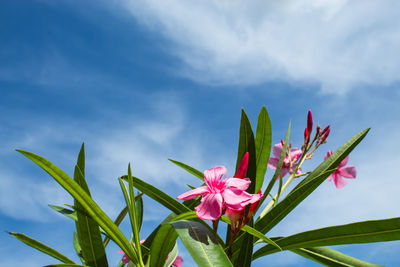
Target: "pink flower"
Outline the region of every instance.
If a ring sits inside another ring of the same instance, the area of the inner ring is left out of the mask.
[[[270,157],[269,161],[268,162],[268,167],[272,169],[276,169],[279,161],[280,155],[282,151],[283,145],[283,140],[282,142],[274,145],[272,149],[273,155],[276,157]],[[297,165],[297,161],[301,158],[302,152],[299,148],[291,148],[290,152],[290,156],[292,164],[292,169],[291,171],[293,171]],[[282,178],[287,175],[290,171],[289,169],[290,167],[290,162],[288,154],[286,153],[284,161],[281,170],[281,174]],[[297,174],[298,174],[302,173],[301,168],[299,168],[296,173]]]
[[[126,264],[127,263],[130,261],[129,257],[126,255],[122,249],[121,248],[118,252],[118,253],[123,254],[122,261],[122,262]]]
[[[346,185],[347,182],[344,178],[356,179],[356,169],[354,166],[348,165],[350,166],[344,166],[348,163],[349,156],[347,156],[337,167],[335,171],[326,179],[329,181],[334,180],[336,188],[341,188]],[[325,156],[325,160],[332,155],[332,151],[330,149]]]
[[[181,267],[183,263],[183,258],[181,256],[177,256],[172,265],[176,267]]]
[[[200,219],[207,220],[217,220],[222,214],[222,209],[226,208],[239,209],[245,206],[241,203],[248,202],[253,196],[245,191],[252,182],[247,178],[242,179],[234,178],[221,179],[222,176],[226,174],[227,170],[222,166],[218,166],[204,171],[204,180],[207,186],[203,186],[187,192],[177,197],[178,199],[187,200],[191,199],[199,195],[202,195],[201,204],[195,208],[196,214]]]

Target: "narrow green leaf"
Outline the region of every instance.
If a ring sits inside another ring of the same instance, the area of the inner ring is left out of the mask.
[[[256,155],[254,135],[252,129],[251,125],[246,113],[243,108],[242,110],[240,127],[239,140],[238,153],[236,166],[236,170],[237,170],[242,159],[245,153],[248,152],[249,154],[249,161],[246,176],[251,180],[251,184],[247,190],[250,193],[255,193],[256,175]]]
[[[176,241],[175,244],[169,255],[164,264],[163,267],[171,267],[174,262],[178,256],[178,247]]]
[[[32,238],[21,233],[9,232],[7,232],[11,235],[15,237],[27,245],[32,247],[61,261],[61,262],[75,264],[72,260],[62,254],[56,250]]]
[[[293,189],[286,197],[273,208],[263,217],[256,222],[255,227],[258,230],[263,233],[267,233],[271,229],[278,223],[290,212],[310,194],[334,171],[337,166],[355,147],[365,136],[369,132],[369,128],[358,133],[351,138],[337,150],[333,154],[306,177],[302,185]]]
[[[254,135],[250,122],[247,115],[242,108],[239,138],[238,154],[237,158],[236,169],[237,170],[242,159],[245,153],[248,152],[249,154],[249,161],[246,176],[251,180],[251,184],[247,190],[247,192],[251,193],[255,193],[256,183],[256,151]],[[234,261],[236,266],[249,266],[251,262],[251,256],[253,247],[252,244],[253,237],[246,232],[241,239],[237,239],[238,247],[242,248],[241,249],[239,257]],[[229,234],[230,232],[228,227],[227,232],[227,241],[230,237]],[[248,209],[247,207],[245,212],[247,215]],[[240,263],[236,261],[240,260]]]
[[[131,218],[133,231],[132,231],[134,243],[135,243],[139,261],[139,263],[143,265],[143,262],[141,248],[139,232],[139,228],[137,220],[136,209],[135,197],[133,181],[130,163],[128,166],[128,179],[129,193],[130,205],[128,206],[129,210],[128,211]]]
[[[183,221],[176,221],[170,223],[175,230],[192,257],[198,265],[203,267],[212,266],[220,266],[222,267],[233,266],[229,259],[225,253],[222,247],[215,238],[212,232],[202,224],[198,222],[182,220]]]
[[[300,233],[277,240],[276,242],[283,250],[307,247],[324,246],[359,243],[367,243],[400,240],[400,218],[393,218],[391,219],[366,221],[342,225],[323,228]],[[254,253],[254,258],[255,258],[279,251],[274,247],[270,245],[265,245]]]
[[[68,209],[63,207],[58,206],[49,204],[48,206],[54,210],[72,219],[76,221],[77,219],[77,212],[73,210]]]
[[[143,222],[143,217],[144,213],[143,204],[142,193],[139,193],[135,198],[136,215],[136,219],[138,227],[138,231],[140,232]]]
[[[73,219],[73,220],[77,221],[77,213],[75,210],[71,210],[60,206],[52,205],[49,204],[48,206],[64,215],[69,218]],[[100,230],[101,234],[105,235],[107,239],[108,238],[109,238],[108,234],[100,227]],[[73,208],[74,207],[66,204],[65,205],[69,206]],[[80,211],[84,212],[86,211],[82,210]]]
[[[186,212],[191,210],[189,208],[182,204],[174,198],[173,198],[159,189],[149,184],[138,178],[134,177],[133,178],[133,182],[135,187],[142,192],[161,204],[172,211],[173,212],[178,214]],[[124,175],[126,176],[122,176],[122,179],[126,180],[128,176]]]
[[[108,263],[104,245],[103,244],[101,235],[98,223],[88,216],[86,212],[82,212],[84,208],[77,199],[74,199],[74,204],[77,215],[76,227],[79,243],[81,247],[82,252],[82,256],[86,264],[90,266],[99,267],[108,266]],[[86,192],[87,196],[91,197],[90,196],[90,192],[84,176],[85,161],[84,150],[84,146],[83,144],[78,157],[78,162],[76,166],[75,165],[74,178],[75,182]]]
[[[128,212],[128,209],[126,205],[121,211],[114,222],[115,225],[117,226],[121,225],[120,224],[123,220]],[[103,242],[105,248],[107,246],[110,240],[111,239],[107,236],[106,236]],[[141,194],[137,197],[140,197],[141,199]]]
[[[25,156],[33,161],[50,175],[68,192],[76,199],[80,202],[89,215],[93,218],[115,242],[128,256],[132,260],[134,260],[134,252],[132,247],[121,231],[119,229],[112,221],[100,208],[87,194],[79,185],[64,172],[56,166],[44,158],[27,151],[16,150]]]
[[[267,166],[270,155],[270,152],[272,143],[272,137],[271,122],[267,110],[263,106],[260,112],[258,118],[255,141],[256,155],[256,179],[255,192],[258,192],[261,188],[263,184],[265,174],[267,170]]]
[[[170,161],[180,167],[197,177],[203,181],[204,181],[204,174],[200,171],[188,165],[178,161],[171,159],[167,159]]]
[[[132,210],[131,205],[132,205],[128,191],[124,182],[120,177],[118,180],[120,184],[121,189],[123,193],[126,204],[128,208],[128,212],[132,231],[132,235],[136,234],[134,233],[135,229],[134,230],[135,224],[133,218]],[[138,262],[139,260],[138,255],[138,251],[135,244],[135,247],[134,245],[133,249],[135,252],[135,256]],[[131,240],[133,239],[131,235]]]
[[[85,260],[82,256],[82,251],[81,247],[79,243],[78,237],[76,231],[74,231],[73,240],[73,244],[76,252],[82,263],[83,264],[85,264]]]
[[[295,249],[291,250],[291,251],[309,259],[326,266],[351,267],[377,267],[382,265],[373,264],[356,258],[355,258],[332,249],[327,247],[314,247],[310,248],[303,248]]]
[[[264,241],[265,242],[274,246],[281,250],[280,248],[274,241],[267,237],[263,234],[252,227],[248,225],[244,225],[240,230],[248,233]],[[231,224],[231,222],[229,218],[225,216],[221,216],[221,220],[228,224]]]
[[[162,225],[160,229],[158,230],[155,238],[151,245],[150,252],[150,267],[156,267],[163,266],[170,252],[174,247],[176,243],[176,240],[178,236],[174,228],[170,224],[166,223],[166,224]]]

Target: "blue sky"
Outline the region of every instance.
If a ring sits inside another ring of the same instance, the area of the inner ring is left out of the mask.
[[[399,3],[395,1],[287,1],[280,3],[260,1],[246,2],[204,1],[193,3],[174,1],[135,1],[123,0],[76,3],[72,1],[43,1],[4,1],[0,10],[0,180],[0,228],[8,231],[23,232],[52,246],[73,258],[72,235],[73,223],[49,209],[46,204],[72,203],[71,198],[45,173],[12,149],[19,148],[34,152],[47,158],[71,175],[81,143],[85,142],[87,157],[87,178],[94,198],[111,217],[115,217],[124,204],[116,178],[126,172],[128,162],[132,163],[134,174],[175,196],[185,192],[187,183],[197,185],[197,180],[169,162],[168,158],[180,160],[202,170],[218,165],[227,165],[229,175],[233,175],[241,108],[245,109],[254,125],[259,111],[265,104],[272,120],[274,143],[284,136],[288,122],[292,121],[292,142],[300,147],[308,108],[313,111],[315,124],[331,125],[332,132],[328,142],[303,169],[310,169],[319,163],[328,149],[334,150],[359,130],[372,126],[370,133],[351,155],[349,163],[357,167],[358,177],[339,191],[329,181],[323,184],[278,226],[271,231],[271,235],[286,235],[315,228],[364,220],[397,217],[400,184],[397,173],[400,144],[398,140],[400,106],[400,58]],[[4,233],[0,237],[0,266],[39,266],[57,262],[51,258],[40,254]],[[343,246],[335,248],[354,256],[388,266],[399,266],[399,241],[367,245]],[[289,253],[280,253],[256,262],[255,266],[264,266],[267,261],[272,266],[310,266],[311,262]],[[163,208],[146,198],[144,237],[169,213]],[[117,262],[120,256],[111,244],[108,250],[110,262]],[[187,267],[194,264],[187,252],[179,245]]]

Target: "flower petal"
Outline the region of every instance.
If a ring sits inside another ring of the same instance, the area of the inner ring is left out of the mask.
[[[302,153],[302,151],[298,148],[292,148],[290,152],[290,156],[292,160],[292,162],[296,162],[301,157]]]
[[[279,159],[282,151],[283,145],[282,147],[282,143],[277,143],[279,144],[275,144],[272,149],[273,154],[275,157]]]
[[[331,151],[333,150],[329,150],[325,156],[324,159],[325,160],[332,155],[333,152]]]
[[[339,169],[339,174],[347,178],[354,179],[356,178],[356,174],[357,172],[355,167],[351,165],[347,166],[346,166]]]
[[[236,178],[228,178],[224,180],[225,182],[225,186],[226,188],[231,187],[235,187],[242,190],[246,190],[249,186],[251,182],[249,178],[242,178],[244,179]]]
[[[226,206],[235,209],[239,209],[238,205],[242,203],[243,202],[249,201],[252,197],[252,195],[243,190],[232,187],[233,188],[228,188],[223,191],[222,193]]]
[[[218,166],[204,171],[204,179],[208,186],[210,187],[214,187],[219,181],[221,177],[227,173],[227,169],[223,166]]]
[[[183,263],[183,259],[182,257],[178,255],[174,261],[172,265],[176,267],[181,267]]]
[[[336,178],[334,178],[336,188],[340,189],[341,188],[347,184],[347,182],[344,178],[344,177],[338,174],[336,174]]]
[[[199,205],[195,208],[196,212],[196,214],[200,219],[207,220],[215,220],[219,218],[222,214],[223,199],[220,193],[212,194],[211,192],[210,194],[206,194],[202,197],[200,205]]]
[[[269,157],[268,166],[271,169],[276,169],[278,164],[279,160],[278,158],[271,157],[270,159]]]
[[[197,196],[200,195],[207,193],[209,193],[209,190],[207,186],[202,186],[204,187],[201,187],[194,189],[182,194],[176,198],[183,200],[188,200],[192,199]]]
[[[338,166],[337,168],[339,168],[337,169],[341,168],[347,164],[349,157],[348,155]]]

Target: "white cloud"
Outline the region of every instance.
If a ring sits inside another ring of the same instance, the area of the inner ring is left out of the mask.
[[[196,183],[198,180],[167,160],[171,158],[204,166],[205,162],[203,149],[200,143],[200,136],[207,136],[199,130],[189,135],[183,130],[187,124],[183,107],[179,103],[179,98],[173,94],[163,93],[149,96],[148,115],[143,114],[126,116],[122,115],[110,125],[99,125],[82,121],[73,123],[50,121],[39,125],[34,121],[30,122],[24,121],[25,128],[14,135],[3,138],[2,145],[10,152],[0,154],[4,161],[1,174],[2,186],[0,190],[0,212],[13,218],[39,220],[45,221],[54,218],[53,211],[47,208],[47,204],[61,205],[65,203],[71,203],[71,197],[45,173],[17,153],[12,151],[10,147],[16,145],[20,148],[39,154],[51,161],[72,177],[73,169],[81,142],[85,140],[87,181],[91,188],[92,196],[111,217],[116,216],[122,207],[123,200],[117,178],[127,172],[128,163],[132,163],[132,171],[134,175],[168,192],[176,193],[178,188],[182,191],[187,190],[186,183]],[[146,220],[162,219],[163,213],[158,206],[152,205],[146,208]],[[10,124],[9,127],[18,127],[18,125]],[[32,172],[26,170],[33,166]],[[8,166],[5,162],[11,162]]]
[[[358,85],[387,85],[399,81],[398,74],[400,67],[398,48],[400,44],[400,22],[397,18],[400,14],[399,2],[394,0],[378,1],[334,1],[330,0],[320,1],[313,0],[291,1],[218,1],[214,0],[191,2],[173,0],[165,1],[143,1],[121,0],[122,4],[138,21],[163,34],[177,45],[170,48],[171,52],[179,57],[189,68],[182,67],[181,74],[206,83],[252,85],[275,80],[305,85],[320,84],[323,92],[342,93]]]

